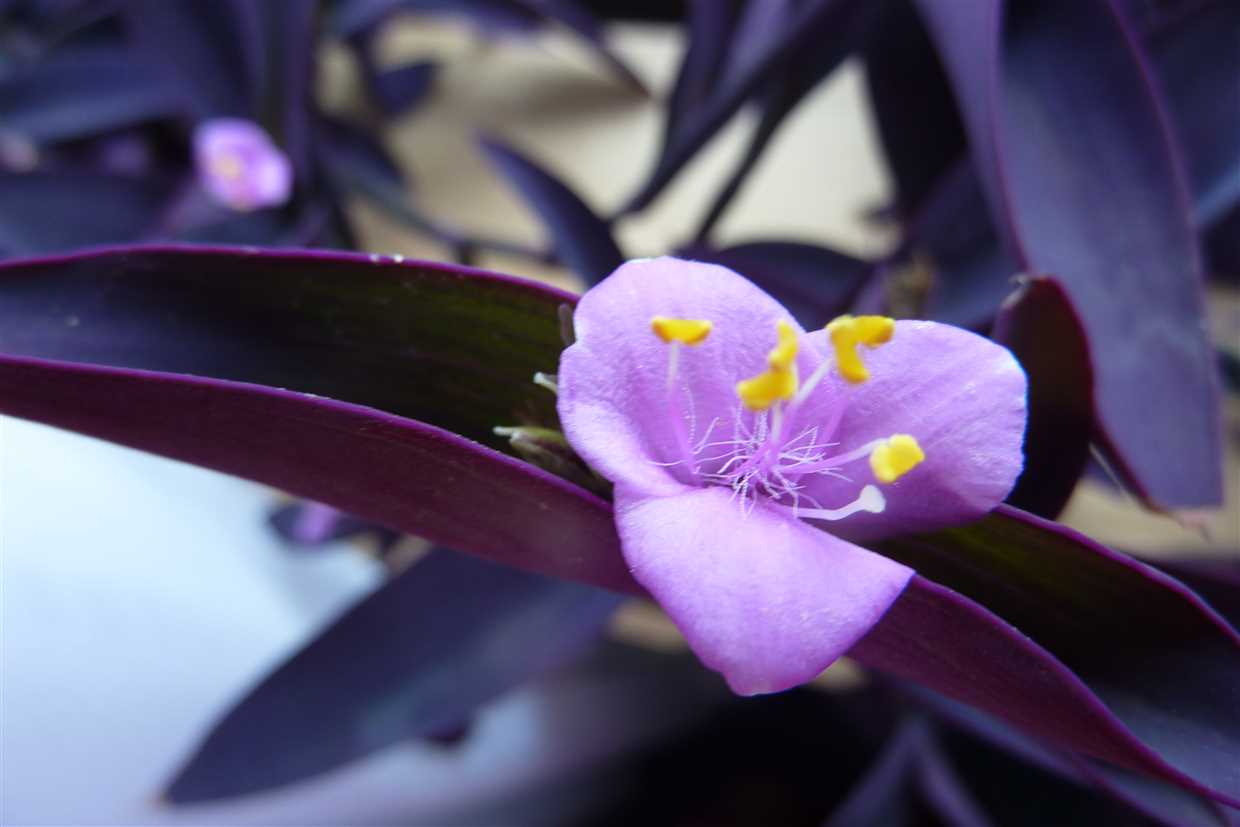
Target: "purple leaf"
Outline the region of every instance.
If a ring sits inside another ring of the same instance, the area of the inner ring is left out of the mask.
[[[499,562],[630,593],[638,591],[621,559],[610,507],[593,495],[442,427],[498,445],[489,428],[519,420],[553,425],[550,402],[525,377],[555,365],[561,348],[558,308],[574,299],[551,288],[457,268],[370,260],[357,256],[192,249],[140,248],[0,265],[0,410],[281,487],[368,519]],[[976,525],[890,543],[883,549],[953,588],[917,576],[880,623],[851,652],[863,662],[978,706],[1055,743],[1223,800],[1240,801],[1236,708],[1240,652],[1235,633],[1177,582],[1056,526],[1008,508]]]
[[[537,29],[541,22],[541,16],[517,0],[341,0],[334,11],[333,28],[340,34],[347,36],[357,35],[364,30],[381,24],[392,15],[402,12],[429,14],[439,14],[464,18],[484,32],[494,34],[515,32],[524,33]]]
[[[1231,549],[1226,556],[1204,557],[1194,557],[1187,553],[1159,562],[1158,566],[1178,578],[1193,589],[1236,627],[1240,631],[1240,549]]]
[[[333,30],[346,37],[356,37],[381,24],[389,17],[401,11],[429,14],[439,14],[464,18],[483,32],[489,34],[530,33],[549,23],[555,23],[572,31],[588,44],[607,67],[630,87],[644,94],[646,90],[643,83],[621,59],[605,45],[600,25],[591,12],[583,6],[570,0],[344,0],[336,4],[331,24]]]
[[[909,723],[902,726],[887,741],[877,758],[822,827],[857,827],[861,825],[909,824],[911,802],[907,800],[909,777],[917,756],[917,745],[925,735],[924,724]]]
[[[776,298],[807,330],[822,327],[834,317],[846,311],[872,269],[872,264],[826,248],[797,242],[756,241],[717,250],[701,246],[689,247],[679,253],[686,258],[720,264],[745,276]]]
[[[915,211],[957,161],[966,148],[964,131],[943,66],[909,0],[884,3],[884,13],[871,29],[863,50],[866,69],[865,77],[875,121],[887,164],[891,170],[900,207],[906,215]]]
[[[621,210],[621,215],[639,211],[651,204],[684,166],[739,109],[795,59],[823,48],[824,42],[834,45],[841,32],[850,33],[855,16],[865,10],[856,0],[810,0],[786,18],[778,32],[766,27],[754,35],[742,52],[745,60],[734,69],[719,68],[725,82],[717,84],[709,98],[685,114],[676,116],[679,122],[660,155],[652,172]]]
[[[18,174],[0,174],[0,255],[27,255],[77,247],[140,240],[155,228],[162,209],[172,194],[171,183],[153,176],[144,178],[86,172],[65,171]]]
[[[1054,278],[1040,277],[1029,280],[1001,309],[992,334],[994,340],[1008,347],[1017,356],[1029,378],[1029,419],[1026,432],[1025,468],[1008,500],[1010,504],[1052,519],[1064,508],[1087,464],[1092,423],[1092,375],[1091,356],[1082,325],[1061,285]]]
[[[917,0],[953,79],[969,132],[974,159],[1002,235],[1025,272],[1054,273],[1061,280],[1084,324],[1095,359],[1095,405],[1102,442],[1121,472],[1147,500],[1165,507],[1201,506],[1221,501],[1220,432],[1214,358],[1204,332],[1199,260],[1189,220],[1187,198],[1159,102],[1149,82],[1148,70],[1127,28],[1107,0],[1014,5],[1001,28],[998,2],[960,4],[949,0]]]
[[[619,56],[606,46],[601,24],[586,6],[574,0],[515,0],[518,4],[527,7],[540,15],[547,21],[556,23],[573,32],[590,45],[596,54],[612,73],[634,91],[643,95],[649,94],[645,84]]]
[[[1105,703],[1115,724],[1127,726],[1122,739],[1140,740],[1145,757],[1136,762],[1118,745],[1103,747],[1101,728],[1087,739],[1102,739],[1083,746],[1080,731],[1069,737],[1060,729],[1069,719],[1055,715],[1041,721],[1020,721],[1029,710],[1001,709],[954,695],[1060,744],[1132,769],[1153,773],[1201,793],[1236,801],[1240,789],[1240,719],[1233,714],[1240,701],[1240,636],[1191,591],[1160,572],[1096,544],[1070,530],[1003,505],[993,515],[971,526],[886,542],[881,547],[885,553],[986,606],[1053,654],[1097,695],[1099,711]]]
[[[368,77],[370,91],[383,113],[389,116],[403,116],[415,109],[426,97],[430,90],[438,66],[432,62],[417,62],[382,71],[378,71]]]
[[[1215,274],[1230,276],[1232,283],[1240,281],[1240,204],[1238,204],[1207,233],[1206,242],[1212,270]]]
[[[1115,800],[1123,803],[1151,822],[1171,827],[1216,827],[1227,823],[1221,813],[1221,806],[1154,779],[1138,775],[1074,754],[1054,750],[1015,730],[993,716],[921,688],[906,687],[902,691],[935,715],[937,719],[951,724],[961,731],[1042,772],[1079,787],[1101,790]],[[975,755],[977,749],[971,744],[966,751]],[[1019,775],[1029,775],[1028,766]]]
[[[1016,288],[1013,279],[1020,268],[999,243],[978,178],[965,158],[959,158],[922,197],[910,214],[905,229],[905,244],[930,256],[933,269],[933,283],[926,301],[926,316],[980,331],[989,329],[1002,301]]]
[[[241,795],[288,784],[321,773],[401,741],[431,735],[460,724],[483,703],[586,650],[622,599],[619,595],[568,582],[533,575],[440,549],[400,574],[362,600],[266,678],[218,722],[168,788],[166,797],[179,804]]]
[[[1235,94],[1236,78],[1240,77],[1240,5],[1230,2],[1200,3],[1191,13],[1151,34],[1146,40],[1184,151],[1196,204],[1196,218],[1200,226],[1210,227],[1240,202],[1240,101]]]
[[[9,266],[2,274],[0,349],[14,358],[4,380],[31,391],[1,402],[6,412],[75,429],[263,482],[464,551],[485,548],[497,559],[600,585],[631,584],[621,560],[606,504],[579,489],[465,437],[504,447],[508,443],[491,432],[498,423],[555,424],[554,396],[530,382],[534,370],[554,370],[561,346],[557,308],[573,298],[550,288],[444,266],[377,264],[361,256],[262,254],[192,248],[150,248],[53,259],[31,269]],[[545,507],[563,514],[554,524],[541,517]],[[581,557],[578,548],[594,548],[602,557]]]
[[[124,0],[121,6],[128,33],[140,58],[149,62],[149,71],[168,76],[179,92],[182,104],[197,117],[233,116],[252,117],[257,112],[259,96],[265,84],[260,26],[260,5],[244,0],[185,0],[171,4],[165,0]]]
[[[955,769],[933,740],[928,738],[922,742],[918,751],[916,773],[920,792],[944,821],[953,827],[990,827],[993,823],[969,789],[958,776]]]
[[[797,57],[770,82],[760,101],[760,119],[750,136],[743,155],[716,195],[701,223],[696,235],[699,240],[705,240],[741,188],[780,126],[801,101],[848,56],[871,21],[870,13],[859,13],[847,17],[839,28],[832,31],[832,35]],[[774,15],[768,10],[757,16],[764,25],[755,27],[769,36],[787,17],[791,10],[784,5],[781,15]],[[746,16],[739,23],[738,37],[754,25]],[[780,3],[754,2],[747,8],[780,8]],[[738,59],[727,64],[731,73],[745,73]]]
[[[679,134],[681,121],[703,101],[708,99],[717,82],[720,65],[727,53],[727,48],[742,0],[688,0],[687,35],[688,39],[673,87],[666,101],[661,153],[667,152],[674,137]]]
[[[75,139],[115,130],[167,116],[175,110],[175,92],[162,74],[145,71],[127,54],[119,48],[83,48],[73,51],[56,52],[45,58],[3,75],[0,81],[0,122],[4,131],[15,132],[38,143]]]
[[[624,262],[624,257],[612,236],[610,228],[571,190],[532,161],[499,142],[487,139],[482,141],[482,147],[491,163],[497,168],[541,219],[553,241],[554,247],[561,261],[589,285],[598,283]]]
[[[315,0],[266,0],[257,5],[261,63],[256,76],[264,82],[255,115],[262,121],[288,155],[293,165],[296,180],[305,188],[310,183],[312,173],[311,158],[313,121],[318,114],[314,95],[319,1]],[[241,28],[237,35],[249,37],[249,32]],[[254,25],[247,21],[238,21],[242,27]]]

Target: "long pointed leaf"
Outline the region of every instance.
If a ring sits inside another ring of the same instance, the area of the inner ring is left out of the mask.
[[[559,256],[568,267],[590,285],[596,284],[621,265],[625,259],[613,238],[610,228],[569,188],[529,159],[495,140],[485,140],[482,145],[489,159],[518,191],[546,226]]]
[[[331,769],[401,741],[429,735],[462,722],[483,703],[584,651],[623,597],[574,583],[530,574],[437,549],[355,605],[324,632],[274,671],[218,723],[166,791],[171,802],[184,803],[240,795],[287,784]]]
[[[147,71],[118,45],[114,49],[91,48],[55,54],[6,75],[0,81],[0,123],[5,131],[12,131],[38,142],[77,139],[167,116],[175,110],[174,89],[162,74]]]
[[[1200,262],[1190,222],[1186,185],[1169,139],[1166,120],[1138,46],[1110,0],[1020,3],[917,0],[947,66],[969,131],[972,154],[1002,234],[1026,272],[1053,273],[1061,280],[1084,324],[1095,359],[1095,403],[1102,440],[1121,472],[1148,500],[1165,507],[1207,506],[1221,501],[1219,401],[1213,353],[1204,331]]]

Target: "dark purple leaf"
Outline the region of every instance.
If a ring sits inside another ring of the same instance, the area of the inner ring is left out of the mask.
[[[935,715],[936,719],[949,723],[966,733],[1041,771],[1077,786],[1098,789],[1135,810],[1145,818],[1168,827],[1216,827],[1224,823],[1220,814],[1221,806],[1158,780],[1133,773],[1071,753],[1053,749],[1003,723],[1000,719],[974,708],[963,705],[924,688],[904,687],[901,691]]]
[[[115,130],[167,116],[175,110],[176,98],[164,74],[147,71],[122,49],[94,47],[56,53],[6,74],[0,80],[0,130],[17,133],[38,143],[77,139]]]
[[[974,160],[1003,236],[1024,271],[1054,273],[1060,279],[1084,323],[1095,360],[1095,405],[1102,442],[1122,474],[1149,501],[1168,508],[1206,505],[1221,501],[1218,398],[1213,355],[1204,333],[1199,259],[1189,221],[1187,196],[1159,104],[1136,43],[1109,1],[1049,2],[1012,6],[1001,30],[998,2],[958,3],[948,0],[917,0],[950,71],[969,132]]]
[[[85,172],[66,171],[0,175],[0,255],[27,255],[86,246],[140,240],[155,228],[162,208],[172,194],[172,184],[156,177],[142,178]]]
[[[958,733],[948,731],[941,734],[939,741],[944,754],[961,778],[966,779],[978,805],[983,808],[996,825],[1007,827],[1041,827],[1052,824],[1058,827],[1092,827],[1096,825],[1123,825],[1127,827],[1221,827],[1227,823],[1221,820],[1220,808],[1182,794],[1183,806],[1170,808],[1148,807],[1116,793],[1115,788],[1097,784],[1084,776],[1068,777],[1025,762],[1020,753],[1010,754]]]
[[[1048,715],[1042,720],[1020,720],[1032,710],[1002,709],[957,694],[953,695],[1060,744],[1132,769],[1153,773],[1202,793],[1204,789],[1184,782],[1188,777],[1234,801],[1240,798],[1240,707],[1240,636],[1192,592],[1164,574],[1095,543],[1070,530],[1003,505],[987,519],[967,527],[884,542],[881,550],[915,568],[921,575],[947,585],[999,615],[1052,653],[1097,695],[1099,711],[1104,703],[1115,723],[1127,726],[1125,739],[1140,740],[1145,757],[1137,762],[1116,746],[1084,745],[1080,731],[1066,738],[1067,717]]]
[[[661,153],[652,172],[621,210],[621,214],[640,211],[650,204],[683,167],[736,112],[760,90],[798,57],[823,48],[824,43],[834,44],[841,32],[852,32],[851,23],[865,7],[854,0],[809,0],[788,17],[778,32],[764,31],[752,41],[752,47],[746,50],[743,70],[719,69],[728,82],[717,85],[710,97],[684,115],[678,115],[679,124]]]
[[[1159,566],[1192,588],[1240,631],[1240,549],[1232,549],[1217,556],[1209,557],[1195,557],[1188,553],[1158,562]]]
[[[1170,25],[1166,25],[1148,38],[1149,47],[1186,159],[1196,203],[1196,219],[1201,227],[1211,226],[1240,202],[1240,98],[1235,94],[1236,80],[1240,75],[1240,5],[1233,2],[1213,2],[1202,4]]]
[[[436,550],[363,599],[265,679],[218,722],[165,793],[173,803],[187,803],[246,794],[303,780],[407,739],[426,736],[460,724],[483,703],[585,651],[623,598],[618,595],[574,583],[537,576],[443,550]]]
[[[1064,508],[1087,464],[1092,426],[1092,375],[1091,356],[1082,325],[1065,292],[1053,277],[1030,278],[1001,310],[991,336],[1014,352],[1029,378],[1028,419],[1025,442],[1025,468],[1009,498],[1008,503],[1044,517],[1053,518]]]
[[[986,201],[979,181],[966,159],[961,158],[949,168],[911,210],[906,223],[904,244],[914,255],[928,255],[933,279],[923,312],[927,317],[981,331],[989,330],[1002,301],[1016,288],[1013,279],[1020,267],[1001,246],[988,213]]]
[[[498,443],[490,428],[520,420],[555,424],[550,399],[525,379],[536,370],[553,369],[560,349],[559,308],[573,297],[547,287],[455,268],[323,254],[141,248],[0,265],[0,410],[273,485],[386,525],[499,562],[620,591],[639,592],[620,555],[609,508],[603,500],[465,437]],[[1234,631],[1175,581],[1034,517],[1005,509],[977,525],[891,543],[884,548],[975,599],[919,576],[853,652],[864,663],[937,689],[1059,744],[1224,800],[1240,799],[1236,709],[1240,650]]]
[[[1240,204],[1238,204],[1207,233],[1206,242],[1212,273],[1230,278],[1232,283],[1240,282]]]
[[[831,73],[854,48],[871,21],[872,14],[858,13],[846,18],[830,36],[798,56],[770,82],[759,103],[760,118],[750,137],[743,155],[716,195],[700,224],[696,236],[699,241],[705,240],[741,188],[780,126],[806,95]],[[760,13],[743,17],[738,25],[737,37],[748,47],[748,55],[758,51],[791,18],[792,10],[788,3],[753,2],[746,9],[764,9]],[[729,73],[743,76],[748,69],[741,57],[747,51],[734,52],[726,65]],[[724,78],[721,83],[726,87],[730,78]]]
[[[407,12],[451,16],[465,19],[484,33],[494,35],[531,33],[550,23],[558,24],[572,31],[590,45],[603,63],[629,86],[644,93],[646,88],[628,66],[605,45],[600,25],[588,9],[570,0],[343,0],[336,4],[330,27],[337,33],[349,38],[362,36],[398,12]]]
[[[365,257],[159,248],[52,259],[39,266],[0,269],[0,350],[6,353],[0,407],[10,414],[47,422],[256,480],[436,542],[571,579],[632,588],[603,500],[465,437],[506,446],[491,430],[496,424],[555,424],[554,398],[529,380],[535,370],[554,371],[562,347],[556,308],[574,298],[549,288],[443,266],[373,263]]]
[[[288,155],[293,166],[296,180],[304,188],[311,184],[312,129],[317,110],[314,95],[317,68],[315,54],[317,46],[319,0],[264,0],[257,5],[261,64],[257,77],[264,81],[255,114]],[[243,26],[253,25],[242,21]]]
[[[743,0],[691,0],[688,4],[687,42],[672,90],[666,102],[660,153],[667,153],[674,136],[679,133],[679,125],[689,112],[708,99],[716,84],[719,74],[719,68],[726,54],[733,27]]]
[[[574,193],[557,179],[530,160],[497,141],[484,139],[482,146],[489,160],[519,193],[532,210],[536,212],[545,226],[560,260],[589,285],[596,284],[622,264],[624,257],[612,236],[610,228]]]
[[[679,252],[687,258],[720,264],[744,275],[775,297],[808,329],[820,328],[836,316],[846,311],[872,269],[872,264],[827,248],[796,242],[761,241],[742,244],[719,250],[695,246]]]
[[[886,825],[908,825],[912,823],[912,802],[908,794],[909,777],[917,757],[918,742],[925,736],[924,724],[910,723],[901,726],[884,746],[882,751],[848,795],[834,811],[822,827],[858,827]]]
[[[517,0],[518,3],[538,13],[547,21],[553,22],[573,32],[591,46],[597,56],[613,74],[633,90],[644,95],[649,93],[644,83],[618,55],[607,47],[601,25],[590,10],[575,0]]]
[[[496,239],[475,238],[453,227],[437,221],[422,212],[411,198],[408,185],[402,171],[373,136],[345,122],[323,118],[319,139],[320,158],[330,183],[338,191],[358,194],[370,200],[395,219],[449,247],[459,260],[468,260],[477,248],[529,256],[531,252],[518,245]]]
[[[167,77],[177,87],[182,104],[197,117],[231,116],[254,117],[258,111],[259,98],[265,85],[261,38],[260,5],[247,0],[124,0],[121,6],[129,35],[140,58],[148,62],[148,70]]]
[[[990,827],[993,823],[969,789],[958,776],[956,770],[939,748],[934,738],[927,736],[921,740],[917,754],[916,777],[922,797],[926,799],[945,822],[952,827]]]
[[[463,17],[483,32],[499,35],[506,33],[528,33],[552,22],[573,32],[589,44],[599,58],[628,86],[645,94],[645,87],[625,62],[606,46],[599,23],[589,9],[571,0],[344,0],[337,5],[331,28],[347,37],[362,36],[398,11],[406,11]]]
[[[910,0],[891,0],[882,4],[883,14],[871,29],[864,45],[865,76],[876,127],[895,184],[899,206],[905,215],[915,211],[959,159],[966,148],[964,131],[944,69]]]
[[[378,105],[386,116],[403,116],[415,109],[426,97],[431,87],[437,68],[436,64],[429,62],[417,62],[378,72],[370,77],[370,90]]]

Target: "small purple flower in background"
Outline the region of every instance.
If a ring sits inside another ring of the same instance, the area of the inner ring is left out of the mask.
[[[969,331],[930,322],[895,322],[882,316],[842,317],[823,330],[807,334],[773,298],[739,275],[718,266],[665,258],[627,263],[584,296],[575,311],[576,342],[561,356],[558,410],[569,442],[588,463],[615,484],[616,521],[625,557],[636,579],[660,602],[704,664],[721,672],[735,691],[745,694],[779,691],[810,680],[860,639],[895,601],[914,572],[853,542],[964,523],[986,513],[1006,497],[1021,469],[1027,380],[1009,351]]]
[[[233,118],[218,118],[202,122],[195,131],[193,138],[195,161],[199,180],[208,193],[219,203],[234,210],[245,212],[262,208],[279,206],[289,201],[292,185],[292,172],[289,160],[260,126],[248,120]]]

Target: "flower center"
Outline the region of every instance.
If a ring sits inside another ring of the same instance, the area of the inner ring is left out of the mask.
[[[852,482],[848,472],[861,460],[868,458],[871,473],[878,483],[891,484],[920,464],[926,457],[916,439],[907,434],[897,434],[848,449],[833,439],[848,405],[845,399],[823,421],[806,423],[798,415],[806,400],[833,367],[850,384],[861,384],[870,378],[858,348],[876,348],[890,341],[894,333],[894,320],[882,316],[840,317],[826,327],[835,360],[825,358],[803,385],[796,369],[799,344],[795,327],[784,319],[777,322],[776,343],[767,355],[767,370],[735,383],[738,402],[733,411],[729,439],[719,417],[699,429],[692,390],[679,384],[680,349],[700,345],[714,329],[710,320],[652,318],[652,331],[669,346],[667,396],[678,458],[666,465],[680,468],[695,484],[729,486],[746,514],[760,499],[789,510],[799,518],[835,521],[862,511],[876,513],[885,510],[885,497],[874,484],[863,485],[853,500],[839,507],[827,507],[807,492],[808,483],[821,476]]]

